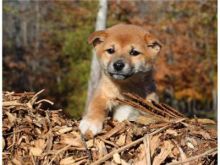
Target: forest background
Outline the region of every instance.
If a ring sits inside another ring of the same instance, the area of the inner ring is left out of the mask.
[[[28,1],[18,1],[3,1],[3,90],[20,92],[27,91],[38,91],[42,89],[46,89],[45,96],[56,104],[53,108],[62,108],[70,115],[75,118],[79,118],[84,110],[85,106],[92,55],[92,48],[87,42],[88,35],[95,30],[95,25],[98,8],[98,1]],[[140,25],[154,34],[159,38],[163,46],[155,67],[156,73],[155,77],[157,85],[157,89],[160,97],[160,101],[168,104],[178,109],[189,116],[207,117],[215,119],[217,111],[217,0],[158,1],[131,1],[113,0],[108,2],[107,28],[108,27],[118,23],[126,23]]]

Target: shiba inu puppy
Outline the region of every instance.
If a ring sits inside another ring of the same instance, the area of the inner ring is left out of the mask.
[[[132,93],[148,100],[153,100],[157,101],[157,96],[154,90],[156,90],[152,74],[153,72],[153,64],[161,48],[160,42],[151,34],[142,28],[135,25],[119,24],[105,30],[97,31],[91,34],[88,39],[89,44],[92,44],[96,52],[101,68],[101,78],[98,86],[87,108],[87,110],[79,126],[80,130],[83,134],[92,133],[93,136],[101,132],[102,130],[104,120],[110,110],[114,111],[113,118],[118,121],[129,120],[135,120],[139,113],[132,107],[124,105],[120,105],[113,99],[118,98],[124,98],[123,93],[126,92]]]

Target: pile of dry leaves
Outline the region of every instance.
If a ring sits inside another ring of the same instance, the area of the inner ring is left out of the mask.
[[[104,125],[104,131],[93,139],[87,140],[81,135],[78,129],[79,122],[70,119],[65,116],[61,110],[52,110],[42,109],[44,104],[52,103],[47,99],[38,100],[38,96],[42,91],[36,94],[32,93],[22,93],[4,92],[3,99],[3,162],[8,165],[33,164],[47,165],[54,164],[68,165],[77,164],[141,164],[153,165],[166,164],[217,164],[217,138],[215,125],[214,121],[206,119],[188,119],[167,105],[147,102],[138,97],[127,94],[127,100],[117,100],[120,102],[134,106],[142,112],[147,112],[148,115],[142,116],[135,122],[128,121],[121,123],[107,119]]]

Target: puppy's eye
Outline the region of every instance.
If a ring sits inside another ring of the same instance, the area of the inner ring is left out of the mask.
[[[115,53],[115,52],[114,48],[110,48],[106,50],[109,54],[111,54]]]
[[[147,45],[149,46],[147,47],[155,48],[156,46],[161,47],[161,45],[156,41]]]
[[[138,50],[133,49],[130,51],[130,55],[135,56],[139,55],[141,53],[137,51]]]

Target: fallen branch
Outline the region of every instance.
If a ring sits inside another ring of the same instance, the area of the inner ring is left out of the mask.
[[[217,153],[217,148],[213,148],[203,153],[189,158],[182,161],[177,162],[169,163],[169,165],[177,165],[189,162],[193,161],[200,158],[208,155],[215,154]]]
[[[143,142],[143,141],[145,137],[143,137],[139,139],[130,143],[125,146],[119,148],[111,152],[95,162],[90,165],[98,165],[104,162],[112,157],[115,153],[119,153],[125,150],[130,148],[131,147],[136,145],[142,142]],[[151,136],[152,136],[162,131],[168,127],[170,125],[166,125],[168,126],[165,126],[159,130],[155,131],[148,135]]]

